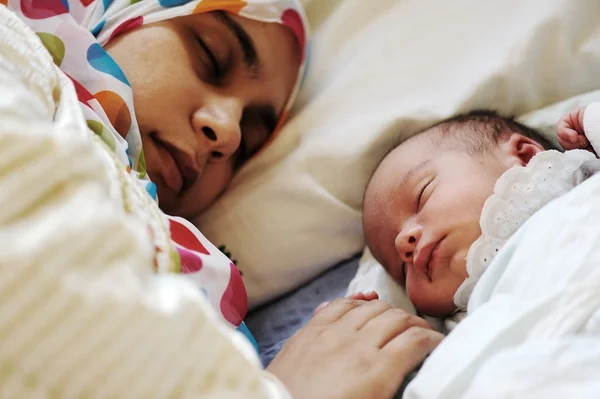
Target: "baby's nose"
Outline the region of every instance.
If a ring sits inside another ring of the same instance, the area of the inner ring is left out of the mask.
[[[396,238],[395,243],[396,250],[401,260],[406,263],[412,263],[416,247],[420,238],[420,230],[416,229],[413,229],[409,231],[401,231]]]

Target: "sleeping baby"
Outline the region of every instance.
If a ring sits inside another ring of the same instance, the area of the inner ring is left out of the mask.
[[[600,137],[600,103],[595,103],[565,115],[557,125],[559,142],[567,151],[563,153],[553,150],[551,144],[533,129],[490,111],[475,111],[445,120],[408,139],[391,151],[378,166],[369,183],[364,198],[363,225],[367,244],[373,255],[396,281],[403,286],[416,309],[429,316],[444,317],[466,308],[472,290],[503,245],[527,219],[549,202],[562,195],[600,170],[600,163],[592,151],[598,148],[591,130]]]

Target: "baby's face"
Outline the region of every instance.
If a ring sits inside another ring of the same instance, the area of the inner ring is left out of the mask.
[[[484,202],[492,193],[496,181],[507,168],[507,164],[491,153],[471,155],[459,149],[436,149],[430,139],[435,132],[429,131],[408,140],[388,155],[375,173],[365,196],[364,213],[364,227],[367,243],[376,259],[383,265],[395,280],[406,288],[408,296],[417,309],[432,316],[446,316],[454,310],[453,296],[466,277],[466,256],[471,245],[481,234],[479,222]]]

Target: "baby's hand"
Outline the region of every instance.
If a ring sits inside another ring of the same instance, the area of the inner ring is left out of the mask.
[[[557,123],[556,127],[559,144],[566,150],[581,149],[586,149],[594,152],[585,134],[583,127],[584,114],[586,107],[581,107],[564,115]]]

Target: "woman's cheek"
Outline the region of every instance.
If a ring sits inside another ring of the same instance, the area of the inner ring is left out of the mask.
[[[225,190],[233,178],[234,174],[234,169],[232,164],[221,162],[206,165],[201,175],[194,185],[190,188],[182,200],[178,207],[182,216],[196,216],[210,207],[219,197]]]

